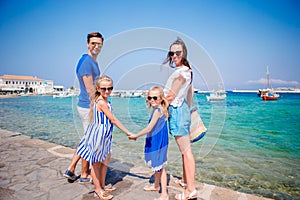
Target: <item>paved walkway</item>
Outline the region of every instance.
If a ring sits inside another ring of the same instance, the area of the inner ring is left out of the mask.
[[[91,193],[93,190],[93,184],[68,183],[63,174],[70,162],[74,150],[69,148],[36,139],[32,139],[24,135],[0,129],[0,196],[0,200],[83,200],[95,199]],[[144,185],[148,183],[152,174],[151,171],[143,166],[134,166],[130,164],[121,162],[112,158],[107,177],[107,182],[111,183],[118,189],[112,193],[114,196],[113,200],[149,200],[161,196],[156,192],[143,192]],[[267,198],[246,194],[215,186],[201,183],[196,184],[198,192],[198,200],[202,199],[207,200],[267,200]],[[171,199],[174,199],[175,194],[183,191],[178,186],[174,184],[174,177],[169,176],[169,182],[168,191]],[[76,170],[81,170],[78,165]],[[79,175],[79,171],[75,172]]]

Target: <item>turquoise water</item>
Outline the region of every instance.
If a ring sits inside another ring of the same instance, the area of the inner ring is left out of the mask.
[[[300,94],[282,94],[278,101],[262,101],[256,94],[236,93],[228,93],[226,101],[222,102],[207,102],[204,94],[195,94],[195,100],[200,106],[199,112],[208,129],[207,135],[199,142],[192,145],[196,163],[196,178],[200,181],[225,187],[244,192],[256,194],[276,199],[300,199]],[[76,111],[76,98],[57,98],[36,96],[5,99],[0,99],[0,128],[22,133],[40,139],[75,148],[82,135],[82,127]],[[148,117],[144,98],[111,98],[115,115],[133,132],[137,132],[147,125]],[[144,166],[143,155],[144,137],[135,141],[128,141],[126,136],[116,128],[113,137],[113,157],[134,164]],[[169,164],[166,170],[174,175],[181,176],[181,157],[174,141],[171,137],[168,158]]]

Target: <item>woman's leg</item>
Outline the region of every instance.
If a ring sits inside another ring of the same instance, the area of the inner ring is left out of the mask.
[[[186,183],[186,174],[184,168],[185,170],[185,164],[184,157],[182,154],[182,164],[183,174],[181,182],[184,183]]]
[[[183,161],[183,172],[186,183],[187,181],[186,195],[188,195],[193,191],[195,190],[195,185],[194,181],[195,177],[195,162],[191,147],[190,141],[188,136],[176,136],[175,139],[180,151],[182,155]]]

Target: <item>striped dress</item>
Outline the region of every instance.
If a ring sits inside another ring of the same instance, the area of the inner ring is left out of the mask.
[[[78,147],[77,154],[78,155],[89,162],[91,166],[96,162],[100,162],[105,160],[107,156],[111,151],[112,141],[112,137],[113,125],[103,112],[99,112],[97,109],[97,105],[100,100],[98,100],[93,107],[94,111],[93,122],[89,124],[81,141]],[[107,102],[108,106],[111,112],[112,107],[110,102]]]

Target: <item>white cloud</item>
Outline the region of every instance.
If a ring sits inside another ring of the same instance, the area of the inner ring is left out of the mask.
[[[270,84],[275,85],[290,86],[299,86],[300,84],[298,81],[287,81],[279,79],[270,79]],[[258,80],[250,80],[246,82],[249,84],[267,84],[267,80],[266,78],[262,78]]]

